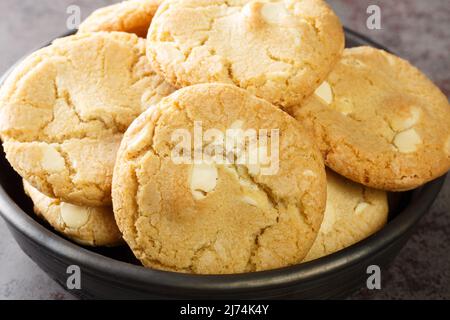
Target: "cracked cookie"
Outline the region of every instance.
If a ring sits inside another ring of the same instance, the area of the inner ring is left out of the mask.
[[[342,59],[331,73],[328,78],[307,101],[289,111],[313,133],[328,166],[340,174],[354,181],[373,188],[395,191],[401,191],[415,188],[444,174],[450,169],[450,108],[446,96],[421,72],[406,61],[384,51],[368,47],[345,49]]]
[[[48,197],[37,190],[24,180],[24,188],[25,192],[33,201],[35,213],[46,221],[58,232],[78,243],[82,245],[91,246],[115,246],[123,244],[122,236],[116,225],[113,212],[111,207],[81,207],[70,204]]]
[[[131,0],[101,8],[95,11],[79,25],[79,33],[106,31],[108,32],[117,31],[133,33],[140,37],[145,38],[147,35],[148,30],[153,17],[159,5],[164,0]]]
[[[8,78],[0,91],[0,134],[3,140],[6,157],[17,172],[41,192],[53,198],[83,206],[98,206],[111,205],[111,182],[116,153],[124,132],[132,121],[148,107],[173,91],[173,87],[152,71],[145,55],[145,41],[132,34],[115,32],[101,32],[73,36],[56,40],[52,45],[36,52],[23,61]]]
[[[283,108],[291,107],[299,103],[313,92],[326,77],[340,57],[344,46],[344,37],[343,30],[338,18],[323,0],[282,0],[278,1],[222,0],[207,1],[199,0],[168,0],[162,3],[153,20],[148,33],[148,56],[155,70],[163,74],[167,80],[177,87],[182,87],[202,83],[220,82],[234,85],[246,89],[257,96]]]
[[[364,239],[378,231],[386,224],[388,215],[388,208],[387,195],[385,191],[373,189],[357,184],[338,175],[330,170],[327,170],[327,201],[326,208],[322,224],[317,237],[304,262],[316,259],[336,252],[352,245]]]
[[[236,86],[223,84],[202,84],[180,89],[138,117],[126,132],[119,151],[113,177],[113,206],[117,223],[126,241],[136,256],[146,267],[197,274],[229,274],[271,269],[295,264],[301,262],[313,244],[322,221],[326,198],[326,178],[322,157],[307,133],[298,122],[280,109]],[[251,154],[259,155],[252,162]],[[180,139],[186,143],[179,148]],[[177,157],[180,153],[183,157],[181,162]]]

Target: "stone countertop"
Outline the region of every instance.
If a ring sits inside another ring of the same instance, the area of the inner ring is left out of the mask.
[[[420,0],[401,0],[397,1],[385,0],[328,0],[341,18],[344,25],[370,37],[413,63],[428,75],[449,97],[450,91],[450,8],[447,0],[424,1]],[[430,211],[420,223],[411,239],[387,270],[382,270],[382,289],[374,291],[363,289],[353,295],[352,299],[450,299],[450,179],[448,179],[439,197]],[[73,4],[81,8],[82,17],[86,17],[93,9],[118,1],[97,0],[1,0],[0,5],[0,73],[4,72],[20,57],[66,31],[67,7]],[[19,248],[8,231],[4,222],[0,220],[0,299],[74,299],[71,295],[63,290],[31,261]],[[369,30],[366,25],[368,5],[377,4],[381,10],[381,30]]]

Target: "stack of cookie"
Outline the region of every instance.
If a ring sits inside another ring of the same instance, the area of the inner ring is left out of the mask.
[[[0,133],[7,159],[24,180],[25,190],[35,204],[35,211],[60,232],[83,245],[112,246],[125,242],[145,267],[181,272],[204,274],[228,274],[274,269],[316,259],[350,246],[382,228],[388,217],[387,191],[411,190],[444,174],[450,169],[450,110],[448,100],[430,80],[407,62],[386,52],[368,47],[345,49],[343,29],[336,15],[323,0],[132,0],[98,10],[82,23],[76,35],[60,39],[24,59],[0,89]]]

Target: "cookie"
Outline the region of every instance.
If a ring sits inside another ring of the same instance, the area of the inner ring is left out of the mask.
[[[24,180],[24,189],[26,193],[33,201],[35,213],[46,221],[58,232],[78,243],[82,245],[91,246],[116,246],[123,243],[121,234],[116,225],[113,212],[111,207],[81,207],[70,204],[48,197],[37,190]]]
[[[352,245],[368,237],[378,231],[386,224],[388,215],[388,208],[387,195],[385,191],[373,189],[357,184],[338,175],[330,170],[327,170],[327,203],[324,218],[318,235],[313,245],[304,261],[310,261],[336,252]]]
[[[140,37],[145,38],[147,35],[148,30],[153,17],[159,5],[164,0],[129,0],[98,9],[82,22],[79,27],[79,33],[105,31],[109,32],[114,31],[133,33]]]
[[[201,0],[167,0],[161,5],[152,22],[148,36],[148,56],[154,68],[165,76],[167,80],[177,87],[182,87],[202,83],[218,82],[236,85],[278,106],[285,108],[298,104],[315,90],[326,77],[340,57],[344,46],[344,37],[343,30],[338,18],[323,0],[301,0],[262,1],[239,0],[228,1],[222,0],[207,1]]]
[[[4,142],[6,157],[18,173],[40,191],[52,198],[83,206],[100,206],[111,205],[111,190],[112,174],[117,150],[124,132],[132,121],[148,107],[173,91],[172,87],[150,69],[145,54],[145,40],[129,33],[93,33],[68,37],[57,40],[50,46],[36,52],[22,62],[8,78],[0,91],[0,133]]]
[[[203,274],[226,274],[256,271],[277,268],[301,262],[311,247],[322,221],[326,198],[326,177],[321,155],[299,123],[278,108],[238,87],[224,84],[201,84],[181,89],[141,115],[127,130],[119,151],[113,179],[113,206],[117,223],[126,241],[138,259],[147,267],[181,272]]]
[[[444,174],[450,169],[450,108],[447,98],[427,77],[406,61],[384,51],[368,47],[345,49],[342,59],[331,73],[328,78],[307,101],[291,110],[292,114],[313,133],[329,167],[340,174],[354,181],[374,188],[395,191],[401,191],[415,188]]]

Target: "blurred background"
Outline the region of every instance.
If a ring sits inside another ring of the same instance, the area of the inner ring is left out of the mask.
[[[450,93],[450,0],[425,1],[421,0],[328,0],[329,4],[333,7],[344,25],[373,39],[414,64],[430,77],[443,91],[448,97]],[[439,197],[426,217],[421,221],[412,238],[387,270],[382,270],[382,289],[371,291],[364,289],[354,294],[351,299],[450,299],[450,179],[448,179]],[[67,9],[69,5],[77,5],[81,10],[82,20],[97,8],[118,2],[113,0],[0,0],[0,74],[4,73],[19,58],[42,45],[68,31],[66,22],[68,18]],[[0,221],[0,299],[74,299],[71,295],[61,288],[35,265],[19,248],[10,235],[2,219]],[[366,23],[369,16],[366,9],[371,5],[377,5],[381,10],[381,30],[368,30]]]

